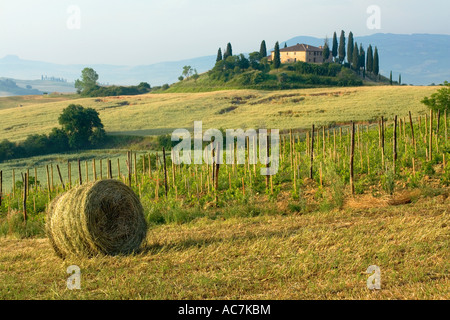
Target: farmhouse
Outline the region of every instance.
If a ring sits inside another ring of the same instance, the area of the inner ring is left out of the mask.
[[[326,62],[331,62],[331,55],[328,61],[324,61],[323,52],[323,46],[317,47],[305,44],[296,44],[296,45],[280,49],[280,57],[281,63],[294,63],[300,61],[311,63],[318,63],[320,64]],[[275,52],[273,50],[270,57],[269,55],[268,60],[273,61]]]

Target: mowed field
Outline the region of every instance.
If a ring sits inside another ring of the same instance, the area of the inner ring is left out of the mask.
[[[174,224],[152,227],[149,231],[146,243],[142,252],[133,256],[84,258],[74,257],[62,260],[55,255],[47,239],[24,239],[0,238],[0,299],[250,299],[450,299],[449,260],[449,197],[421,198],[411,205],[395,207],[363,209],[346,209],[304,214],[279,215],[276,211],[271,215],[211,220],[206,218],[180,225]],[[68,290],[66,286],[68,275],[65,270],[72,265],[80,266],[81,273],[81,290]],[[367,268],[372,265],[380,266],[381,290],[372,291],[367,288]]]
[[[237,90],[201,93],[175,93],[99,98],[74,99],[72,95],[63,100],[65,96],[44,99],[40,97],[21,102],[22,107],[17,107],[18,101],[11,101],[11,98],[0,98],[0,134],[2,138],[17,141],[25,139],[28,135],[49,133],[53,127],[58,127],[58,115],[71,103],[80,104],[85,107],[92,107],[98,111],[108,133],[128,135],[156,135],[170,133],[175,129],[182,128],[192,129],[194,121],[203,121],[204,130],[211,128],[223,129],[252,128],[285,129],[308,128],[314,123],[319,126],[325,124],[376,119],[382,116],[390,118],[396,115],[403,118],[410,111],[415,115],[424,114],[428,109],[419,101],[437,90],[437,87],[387,86],[375,86],[373,87],[338,88],[309,89],[284,91],[269,91]]]

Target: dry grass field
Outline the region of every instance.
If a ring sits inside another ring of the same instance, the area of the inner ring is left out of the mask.
[[[10,98],[0,98],[0,134],[2,138],[17,141],[23,140],[30,134],[49,133],[53,127],[58,127],[58,115],[71,103],[75,103],[94,108],[98,111],[108,133],[131,135],[154,135],[170,133],[177,128],[192,128],[194,121],[202,120],[204,128],[275,128],[282,129],[309,128],[311,124],[321,125],[335,122],[362,121],[376,119],[382,115],[386,117],[398,116],[403,118],[410,111],[415,115],[423,114],[428,109],[419,101],[424,97],[436,91],[436,87],[378,86],[374,87],[333,88],[275,91],[236,90],[200,93],[174,93],[98,98],[75,99],[69,95],[64,102],[64,96],[51,99],[40,99],[21,102],[23,107],[12,107]]]
[[[358,209],[354,207],[299,215],[281,215],[277,213],[255,217],[236,217],[213,220],[205,218],[181,225],[173,224],[157,226],[150,229],[143,251],[133,256],[59,259],[54,253],[47,239],[38,238],[28,239],[0,238],[0,299],[380,299],[450,299],[450,269],[449,198],[441,196],[432,198],[422,197],[413,204],[401,206]],[[66,288],[67,268],[72,264],[81,268],[81,289],[71,291]],[[365,273],[370,264],[381,268],[381,290],[370,291],[366,285],[369,275]]]

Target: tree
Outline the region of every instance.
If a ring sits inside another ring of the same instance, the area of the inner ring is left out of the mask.
[[[279,46],[279,42],[277,41],[275,45],[274,54],[274,68],[278,69],[281,65],[280,51]]]
[[[449,112],[450,108],[450,83],[447,81],[445,81],[442,88],[440,89],[429,97],[426,97],[420,102],[426,105],[431,109],[435,111],[441,111],[441,113]]]
[[[184,66],[183,69],[182,76],[187,79],[194,74],[194,69],[190,66]]]
[[[360,59],[358,47],[356,42],[355,41],[354,45],[352,61],[352,67],[355,71],[359,71],[360,63]]]
[[[399,74],[399,79],[398,82],[400,86],[402,83],[401,74]]]
[[[375,76],[378,76],[379,74],[379,57],[377,48],[376,46],[374,51],[373,66],[373,70],[372,70]]]
[[[82,93],[93,89],[97,87],[97,82],[99,77],[97,73],[91,68],[84,68],[82,71],[81,80],[76,80],[75,83],[75,89],[76,87],[78,93]]]
[[[65,108],[58,119],[59,123],[62,127],[62,130],[67,134],[69,145],[71,149],[81,149],[97,145],[103,141],[105,137],[104,127],[97,111],[91,108],[85,108],[80,105],[72,104]]]
[[[328,42],[328,38],[326,38],[324,43],[323,52],[324,61],[327,61],[329,58],[331,53],[330,50]]]
[[[223,59],[222,54],[221,48],[219,48],[218,51],[216,61],[216,63],[222,60]]]
[[[366,54],[364,49],[362,45],[363,44],[360,44],[359,53],[359,68],[361,68],[365,70],[366,66],[365,65],[365,56]]]
[[[265,57],[267,57],[267,50],[265,41],[264,39],[261,43],[260,47],[260,51],[259,51],[261,58],[261,59]]]
[[[371,45],[369,45],[367,52],[367,57],[366,68],[368,72],[373,72],[373,50]]]
[[[287,43],[285,42],[284,48],[287,48]]]
[[[391,70],[390,73],[390,85],[393,85],[392,72]]]
[[[339,46],[339,62],[342,64],[344,61],[346,56],[345,41],[345,32],[342,30],[341,32]]]
[[[232,52],[232,48],[231,43],[228,43],[227,46],[225,53],[223,55],[223,60],[225,60],[229,57],[233,55]]]
[[[332,46],[332,55],[334,59],[335,62],[336,60],[336,58],[338,54],[338,45],[336,32],[334,32]]]
[[[352,62],[353,55],[354,43],[353,34],[354,33],[350,32],[348,38],[347,58],[347,59],[351,66]]]

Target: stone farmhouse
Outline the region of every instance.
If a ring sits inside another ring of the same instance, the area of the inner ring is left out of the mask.
[[[324,61],[323,52],[323,46],[317,47],[305,44],[296,44],[296,45],[280,49],[280,57],[281,63],[294,63],[299,61],[311,63],[315,63],[320,64],[326,62],[331,62],[332,60],[331,54],[327,61]],[[274,51],[272,51],[271,56],[267,57],[270,62],[274,59]]]

